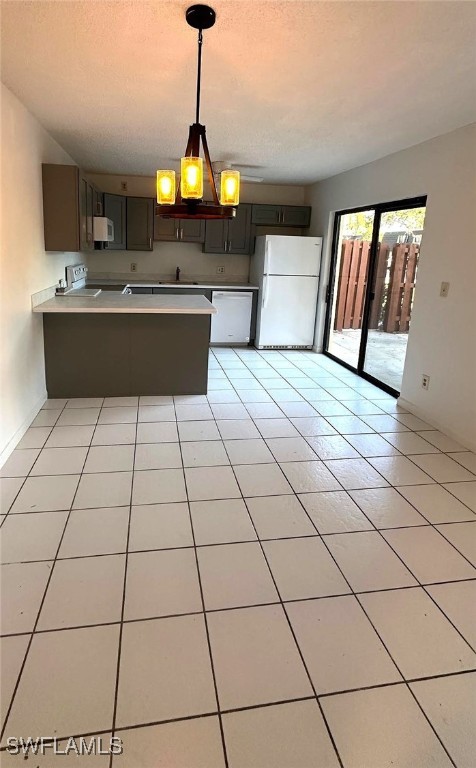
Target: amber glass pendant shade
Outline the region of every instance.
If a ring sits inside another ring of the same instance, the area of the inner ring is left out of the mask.
[[[220,177],[220,204],[225,206],[227,205],[234,206],[239,204],[240,184],[240,172],[235,170],[226,170],[221,172]]]
[[[175,171],[165,170],[157,170],[157,203],[160,205],[172,205],[175,203],[176,191],[176,182]]]
[[[185,200],[199,200],[203,198],[203,158],[190,156],[181,158],[181,197]]]
[[[215,26],[216,13],[210,6],[195,3],[186,10],[186,20],[189,26],[198,31],[198,49],[195,121],[190,125],[188,140],[181,162],[180,177],[180,187],[176,191],[176,180],[174,172],[163,170],[157,172],[157,203],[156,214],[161,217],[183,219],[214,219],[228,220],[236,217],[236,207],[239,202],[240,175],[237,171],[227,170],[220,175],[220,200],[207,141],[205,127],[200,121],[201,71],[203,36],[203,31]],[[204,184],[204,162],[212,200],[203,204]],[[204,160],[199,156],[202,148]]]

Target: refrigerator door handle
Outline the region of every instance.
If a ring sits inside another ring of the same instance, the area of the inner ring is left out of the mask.
[[[268,275],[268,270],[269,252],[268,254],[269,248],[269,243],[270,242],[266,241],[265,248],[264,262],[263,271],[264,275]]]
[[[262,301],[262,308],[265,309],[267,305],[268,301],[269,289],[269,279],[265,279],[264,284],[263,296]]]

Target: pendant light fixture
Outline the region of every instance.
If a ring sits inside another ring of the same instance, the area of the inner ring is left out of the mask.
[[[186,20],[189,25],[198,31],[198,59],[195,122],[189,127],[189,135],[184,157],[181,158],[180,181],[177,189],[175,172],[171,170],[157,170],[157,215],[167,218],[216,219],[230,219],[236,215],[236,207],[239,203],[240,175],[236,170],[223,170],[220,175],[220,196],[218,196],[216,184],[206,138],[206,128],[199,122],[200,110],[201,63],[203,38],[202,30],[211,28],[215,24],[216,14],[211,7],[204,5],[192,5],[186,12]],[[203,204],[203,160],[200,156],[200,145],[202,146],[208,178],[213,199],[212,204]]]

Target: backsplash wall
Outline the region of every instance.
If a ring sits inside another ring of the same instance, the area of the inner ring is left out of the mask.
[[[99,251],[85,255],[90,277],[102,278],[117,277],[121,279],[141,278],[146,279],[175,279],[175,272],[177,265],[181,270],[181,280],[205,280],[215,282],[248,282],[250,257],[245,255],[221,254],[217,255],[203,253],[201,244],[192,243],[154,242],[154,251],[135,251],[127,250]],[[225,266],[225,274],[217,274],[217,266]],[[138,269],[135,273],[130,270],[131,263],[135,263]]]
[[[191,243],[155,242],[153,251],[99,251],[84,255],[91,278],[148,279],[174,279],[177,265],[181,270],[181,279],[217,282],[233,282],[246,283],[249,278],[250,257],[245,255],[203,253],[201,244]],[[243,183],[241,193],[241,202],[256,203],[277,203],[293,205],[305,205],[305,190],[303,186],[291,185],[272,185]],[[155,197],[155,179],[151,177],[87,173],[102,191],[118,194]],[[299,230],[281,228],[273,230],[256,227],[256,234],[263,232],[281,234],[302,234]],[[217,267],[225,267],[225,274],[217,274]],[[137,265],[137,272],[132,272],[129,266],[133,263]],[[127,183],[127,191],[122,190],[122,183]]]

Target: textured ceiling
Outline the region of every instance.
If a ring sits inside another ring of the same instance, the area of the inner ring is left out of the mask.
[[[216,1],[217,24],[205,33],[201,119],[206,125],[212,158],[247,166],[246,173],[261,176],[268,182],[305,183],[324,178],[469,123],[476,119],[475,80],[476,2],[317,2]],[[2,1],[2,79],[84,169],[110,173],[152,174],[157,167],[166,167],[183,153],[189,123],[194,120],[196,33],[183,20],[187,2],[35,0]]]

